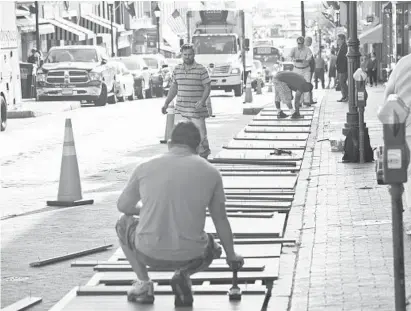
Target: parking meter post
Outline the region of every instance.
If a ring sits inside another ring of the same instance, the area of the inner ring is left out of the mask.
[[[355,82],[356,86],[356,101],[355,101],[357,105],[359,117],[359,148],[360,164],[365,163],[365,131],[364,116],[364,112],[366,104],[366,100],[365,81],[357,81]]]
[[[407,171],[409,163],[409,151],[405,137],[405,124],[409,114],[409,109],[404,103],[396,94],[391,94],[386,101],[378,110],[378,116],[383,125],[384,146],[381,158],[382,162],[382,178],[384,184],[390,184],[390,191],[392,206],[392,233],[393,245],[394,267],[395,305],[395,311],[406,311],[405,275],[404,270],[403,213],[403,206],[402,197],[404,190],[403,183],[407,181]],[[377,177],[381,174],[381,170],[377,170]]]
[[[394,269],[395,297],[395,311],[406,310],[406,301],[404,261],[403,217],[403,206],[402,197],[404,190],[402,182],[397,184],[391,184],[390,190],[392,206],[392,229],[393,247]]]

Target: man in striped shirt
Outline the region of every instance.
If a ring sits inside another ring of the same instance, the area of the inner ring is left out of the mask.
[[[211,89],[211,81],[207,69],[202,65],[195,62],[195,54],[193,45],[189,44],[185,44],[181,48],[183,63],[176,66],[173,72],[172,81],[173,81],[164,105],[162,108],[162,113],[165,114],[168,106],[173,100],[177,96],[175,111],[180,114],[183,120],[190,121],[194,123],[199,128],[201,136],[201,142],[198,152],[201,157],[206,158],[211,154],[207,137],[207,132],[205,120],[209,116],[209,112],[207,108],[207,102]]]

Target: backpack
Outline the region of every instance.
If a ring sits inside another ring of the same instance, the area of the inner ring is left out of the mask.
[[[348,132],[344,144],[344,155],[342,159],[344,162],[359,163],[360,158],[359,151],[359,130],[351,128]],[[364,136],[364,142],[365,152],[364,159],[365,163],[374,161],[374,155],[373,150],[370,145],[370,140],[368,132]]]

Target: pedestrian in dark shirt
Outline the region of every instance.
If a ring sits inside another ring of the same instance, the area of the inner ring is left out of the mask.
[[[309,82],[307,82],[303,76],[295,72],[289,71],[281,71],[276,74],[273,78],[273,82],[275,90],[275,104],[278,111],[277,118],[284,118],[289,117],[281,109],[281,102],[285,103],[290,110],[293,111],[292,102],[292,91],[295,91],[296,93],[294,101],[294,108],[295,110],[292,114],[291,118],[296,119],[301,118],[299,111],[300,101],[302,94],[307,92],[311,92],[314,86]]]
[[[337,53],[336,67],[338,75],[338,78],[341,89],[342,97],[338,102],[348,102],[348,87],[347,83],[348,77],[348,68],[347,57],[346,57],[348,50],[346,42],[346,36],[343,34],[339,34],[337,40],[339,48],[338,55]]]
[[[37,59],[36,55],[37,51],[34,49],[31,50],[31,55],[28,57],[27,62],[33,64],[37,64]]]
[[[375,56],[375,54],[373,54],[369,59],[367,65],[367,73],[369,80],[371,88],[372,87],[374,81],[375,86],[377,86],[377,60]]]

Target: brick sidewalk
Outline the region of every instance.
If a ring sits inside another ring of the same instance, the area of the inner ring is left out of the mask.
[[[358,164],[342,163],[342,153],[331,152],[329,141],[317,142],[323,139],[342,136],[341,130],[345,122],[349,104],[336,102],[341,96],[340,92],[329,90],[327,99],[320,109],[318,133],[315,145],[302,224],[300,245],[295,270],[292,298],[288,310],[297,311],[343,310],[394,311],[394,292],[391,213],[391,201],[387,186],[377,185],[374,170],[374,163]],[[365,114],[365,120],[369,129],[371,144],[373,148],[383,143],[382,128],[376,115],[377,107],[382,98],[384,87],[367,88],[369,97]],[[411,295],[411,237],[404,237],[407,296]]]

